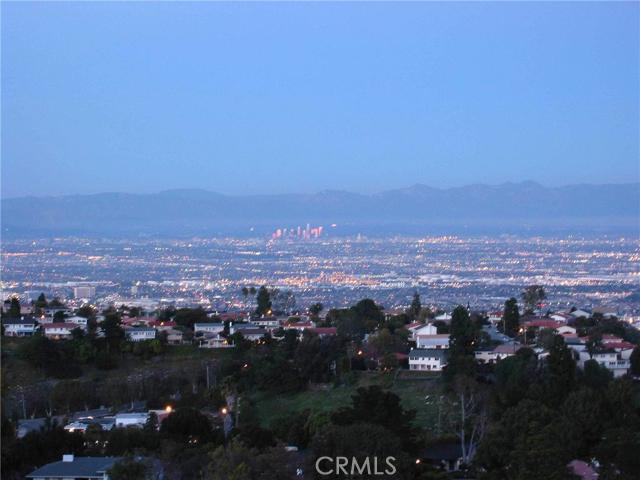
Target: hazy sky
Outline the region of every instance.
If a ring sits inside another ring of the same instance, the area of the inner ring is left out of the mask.
[[[548,185],[637,181],[639,177],[639,5],[635,3],[412,3],[274,4],[172,3],[2,3],[2,188],[4,197],[106,191],[149,192],[172,188],[204,188],[225,193],[316,191],[329,188],[368,192],[420,183],[444,186],[532,179]]]

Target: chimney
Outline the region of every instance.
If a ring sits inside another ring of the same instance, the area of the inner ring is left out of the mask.
[[[62,461],[66,463],[75,461],[74,460],[74,455],[72,454],[64,454],[62,458]]]

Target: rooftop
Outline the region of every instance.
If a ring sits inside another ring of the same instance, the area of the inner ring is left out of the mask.
[[[101,480],[105,471],[112,467],[112,465],[121,459],[121,457],[75,457],[71,455],[65,456],[66,460],[50,463],[26,475],[26,478],[73,478],[78,477],[90,479],[96,478]]]

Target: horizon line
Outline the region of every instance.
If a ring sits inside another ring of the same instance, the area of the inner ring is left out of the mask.
[[[28,195],[6,197],[0,195],[0,201],[33,198],[43,199],[48,198],[77,197],[83,197],[105,195],[116,195],[149,196],[167,193],[188,192],[197,192],[213,194],[228,197],[273,196],[298,195],[316,195],[324,193],[344,193],[363,196],[373,196],[390,192],[406,190],[418,187],[443,191],[476,187],[497,187],[530,185],[550,189],[558,189],[583,186],[621,186],[640,185],[640,180],[625,182],[615,182],[593,183],[584,182],[576,183],[569,183],[555,186],[547,185],[531,180],[522,180],[520,181],[507,181],[493,184],[480,182],[444,187],[435,186],[418,182],[402,187],[391,187],[387,189],[366,193],[351,190],[335,188],[326,188],[314,191],[297,191],[273,193],[255,193],[235,194],[221,193],[217,191],[199,187],[178,187],[158,190],[150,192],[133,192],[108,190],[90,193],[66,193],[43,195],[28,194]]]

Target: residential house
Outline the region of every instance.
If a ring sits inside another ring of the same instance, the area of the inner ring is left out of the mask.
[[[245,328],[237,331],[243,335],[245,339],[252,341],[258,341],[268,333],[267,329],[261,328]]]
[[[64,426],[64,430],[65,430],[71,433],[78,432],[85,433],[90,425],[97,425],[101,430],[106,431],[113,429],[115,426],[115,417],[104,417],[106,418],[94,419],[85,419],[72,422]]]
[[[228,339],[218,334],[207,333],[197,338],[198,346],[201,348],[228,348],[234,346]]]
[[[149,412],[138,412],[136,413],[120,413],[116,414],[115,419],[115,427],[143,427],[147,422],[149,418]]]
[[[126,337],[129,341],[136,342],[155,339],[157,331],[153,328],[147,327],[127,327],[124,329]]]
[[[558,322],[565,323],[567,323],[575,319],[572,315],[565,313],[557,312],[559,313],[554,313],[549,315],[549,318]]]
[[[415,331],[425,325],[424,323],[420,322],[412,322],[414,323],[406,324],[404,328],[409,331],[410,334],[413,335]]]
[[[576,328],[572,327],[568,325],[561,325],[555,329],[558,334],[565,336],[569,335],[571,336],[576,335]]]
[[[250,322],[239,322],[235,323],[230,324],[230,332],[231,334],[239,332],[242,332],[243,330],[260,328],[259,326],[254,323]]]
[[[77,324],[64,322],[66,323],[51,323],[43,325],[44,334],[48,337],[54,339],[63,339],[70,338],[73,329],[80,328]]]
[[[261,317],[252,319],[252,323],[258,326],[263,328],[274,329],[280,327],[280,319],[275,316],[265,316]]]
[[[43,309],[43,312],[45,316],[52,319],[56,313],[61,312],[66,315],[70,313],[70,309],[68,307],[64,306],[59,306],[57,307],[48,307]]]
[[[493,349],[485,350],[478,350],[474,352],[476,360],[477,360],[481,363],[495,363],[500,360],[516,354],[519,349],[524,347],[518,343],[506,343],[497,346]]]
[[[590,318],[592,313],[585,310],[583,310],[578,309],[571,312],[570,311],[570,315],[575,319],[583,317],[586,318]]]
[[[72,323],[85,330],[87,329],[87,326],[88,322],[87,318],[80,316],[72,316],[64,320],[67,323]]]
[[[418,333],[416,336],[416,348],[439,349],[448,349],[450,336],[449,334],[422,334]]]
[[[25,478],[33,480],[108,480],[107,471],[122,457],[76,457],[73,455],[63,455],[62,461],[50,463],[28,474]]]
[[[206,323],[194,323],[194,333],[197,334],[201,332],[203,334],[209,333],[210,334],[219,334],[223,333],[224,329],[224,323],[220,322],[210,322]]]
[[[575,352],[586,351],[587,347],[586,344],[588,339],[586,338],[579,337],[576,335],[564,335],[564,341],[567,346]]]
[[[31,336],[36,332],[37,326],[36,320],[32,317],[21,317],[19,318],[11,318],[3,319],[2,324],[4,327],[4,336],[16,337]]]
[[[417,334],[424,335],[437,335],[437,327],[431,323],[424,324],[422,323],[414,323],[407,326],[407,328],[411,334],[410,340],[417,341]]]
[[[630,360],[627,358],[623,358],[622,354],[612,349],[607,348],[588,354],[590,353],[585,350],[577,352],[577,365],[583,370],[585,362],[592,359],[613,373],[613,376],[617,378],[627,374],[630,367]]]
[[[446,364],[446,350],[442,349],[414,349],[409,352],[409,370],[432,371],[441,371]]]
[[[170,330],[166,330],[167,334],[167,344],[172,345],[181,345],[184,341],[184,336],[182,331],[174,329],[168,329]]]
[[[294,322],[289,319],[285,324],[284,322],[283,328],[286,330],[294,329],[301,332],[307,329],[315,328],[315,323],[310,320]]]

